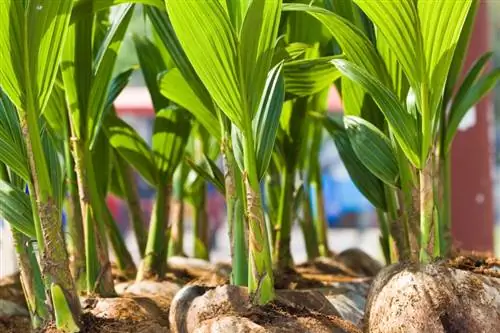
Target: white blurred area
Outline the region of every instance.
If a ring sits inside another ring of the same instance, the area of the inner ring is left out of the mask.
[[[328,238],[330,249],[337,252],[354,247],[360,248],[383,263],[383,257],[378,243],[379,232],[377,228],[368,228],[362,231],[354,228],[328,229]],[[11,234],[4,222],[0,228],[0,277],[14,273],[17,269],[16,264],[15,252],[13,247]],[[228,238],[227,229],[225,225],[217,231],[215,245],[211,253],[211,261],[218,262],[230,262],[229,242]],[[307,259],[302,231],[297,226],[293,228],[291,244],[292,248],[292,253],[295,263],[301,263]],[[188,227],[184,236],[184,249],[186,254],[190,256],[193,252],[192,239],[192,230]],[[127,245],[131,251],[135,261],[139,260],[136,242],[133,234],[129,233],[126,236]]]

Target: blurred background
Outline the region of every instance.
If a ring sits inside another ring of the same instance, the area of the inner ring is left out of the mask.
[[[466,249],[494,251],[500,256],[500,148],[500,115],[500,85],[496,86],[494,94],[469,111],[461,126],[461,130],[454,143],[452,163],[453,167],[452,181],[453,191],[452,199],[453,231],[456,244]],[[328,224],[330,249],[337,252],[350,247],[358,247],[382,261],[383,257],[379,248],[377,223],[374,209],[355,187],[342,164],[333,142],[325,135],[321,156],[326,214]],[[152,135],[153,110],[150,98],[140,71],[136,71],[129,85],[117,100],[116,107],[121,117],[137,130],[149,143]],[[484,1],[476,20],[476,30],[471,42],[466,69],[473,60],[488,49],[494,51],[493,66],[500,66],[500,1]],[[229,260],[229,246],[225,218],[224,199],[209,184],[207,206],[211,228],[214,232],[214,241],[211,260]],[[137,64],[135,49],[131,39],[134,34],[150,34],[150,29],[145,23],[143,14],[138,6],[129,28],[128,35],[121,48],[115,71],[118,72]],[[15,258],[8,229],[0,220],[0,277],[15,271]],[[108,197],[108,204],[132,250],[136,243],[130,231],[126,206],[118,198]],[[145,220],[149,218],[155,192],[137,176]],[[296,262],[306,260],[303,239],[297,225],[292,234],[292,251]],[[334,89],[330,92],[328,108],[330,112],[342,112],[342,105]],[[192,249],[189,207],[186,215],[185,250],[189,256]]]

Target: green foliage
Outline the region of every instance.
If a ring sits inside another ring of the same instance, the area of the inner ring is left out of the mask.
[[[36,239],[36,234],[31,204],[29,197],[21,190],[14,187],[7,182],[0,179],[0,199],[2,203],[0,206],[0,216],[7,221],[17,230],[32,239]]]
[[[389,139],[378,129],[372,124],[361,118],[353,116],[348,116],[344,118],[345,127],[354,152],[368,170],[377,177],[386,183],[393,186],[398,186],[398,182],[399,172],[397,160]]]

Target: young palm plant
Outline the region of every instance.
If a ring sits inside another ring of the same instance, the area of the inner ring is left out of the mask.
[[[3,60],[0,66],[0,84],[5,93],[16,107],[26,145],[27,163],[23,164],[24,178],[28,185],[30,194],[33,198],[33,217],[37,247],[39,252],[40,266],[47,296],[55,315],[57,326],[65,331],[77,331],[80,313],[80,305],[69,267],[69,263],[61,223],[62,190],[57,194],[58,184],[62,185],[62,177],[59,182],[50,175],[59,169],[53,164],[53,156],[47,155],[42,138],[41,118],[47,106],[54,84],[59,66],[63,45],[67,33],[73,2],[68,0],[46,3],[10,1],[4,2],[0,16],[0,53]],[[5,161],[8,167],[12,168],[9,161]]]
[[[73,22],[69,29],[68,37],[64,50],[61,67],[63,81],[66,94],[68,114],[71,136],[70,141],[77,179],[82,216],[84,223],[87,293],[97,293],[104,296],[115,295],[108,252],[108,236],[115,253],[120,270],[129,276],[134,275],[136,270],[135,265],[122,237],[105,203],[108,182],[110,149],[101,130],[104,114],[108,112],[114,99],[127,81],[131,71],[112,79],[113,70],[118,51],[133,13],[133,5],[125,5],[119,9],[116,20],[109,22],[109,11],[89,12]],[[105,165],[103,172],[95,173],[99,164]]]
[[[0,199],[3,204],[0,207],[0,216],[10,224],[17,256],[20,277],[31,318],[33,328],[37,329],[42,327],[49,318],[48,308],[45,304],[45,290],[39,265],[37,261],[33,244],[36,237],[30,198],[24,191],[27,182],[21,176],[27,177],[27,157],[25,144],[16,110],[5,94],[0,91],[0,140],[2,148],[2,161],[6,161],[13,169],[0,162]]]
[[[305,11],[323,23],[337,40],[345,58],[330,61],[342,73],[342,95],[346,116],[343,124],[334,124],[330,118],[326,120],[327,127],[336,137],[341,155],[354,179],[368,198],[387,213],[383,233],[391,235],[397,251],[391,260],[415,258],[416,254],[422,262],[428,262],[432,257],[448,254],[450,244],[444,244],[444,233],[450,224],[442,219],[449,218],[443,198],[443,187],[448,173],[439,154],[445,152],[444,159],[460,121],[468,109],[493,87],[500,74],[497,69],[479,80],[479,74],[488,56],[481,58],[468,74],[455,98],[451,98],[461,65],[472,25],[476,1],[447,2],[441,1],[436,3],[404,1],[392,2],[377,2],[357,0],[353,1],[378,28],[376,35],[372,36],[333,13],[322,9],[297,5],[287,6],[287,10]],[[416,242],[411,238],[415,229],[419,235]],[[385,251],[394,252],[389,241]],[[447,22],[456,22],[451,28]],[[404,34],[394,33],[402,30]]]
[[[138,57],[153,103],[156,114],[155,119],[151,149],[146,143],[129,125],[112,113],[106,116],[104,123],[105,131],[110,143],[119,155],[139,172],[146,181],[156,188],[157,194],[151,218],[146,246],[141,265],[137,275],[138,280],[157,277],[162,278],[166,270],[168,243],[170,231],[169,215],[170,201],[174,173],[182,159],[191,128],[191,118],[189,113],[173,104],[159,93],[159,89],[156,78],[159,73],[167,69],[165,60],[158,56],[154,62],[142,55]],[[135,41],[136,47],[150,56],[159,55],[159,51],[149,39],[136,37]]]
[[[244,181],[246,197],[245,204],[249,228],[249,289],[256,302],[263,304],[274,298],[274,291],[270,247],[262,206],[259,183],[267,168],[273,147],[283,100],[284,88],[281,73],[281,63],[273,68],[268,75],[271,65],[280,17],[281,1],[253,1],[247,6],[224,8],[219,1],[190,2],[180,1],[170,1],[166,4],[168,14],[177,37],[190,63],[210,94],[217,108],[231,121],[233,151]],[[240,24],[235,13],[244,18]]]

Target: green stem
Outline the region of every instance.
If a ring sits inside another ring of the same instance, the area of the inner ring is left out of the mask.
[[[193,232],[194,240],[193,247],[194,245],[193,253],[195,258],[209,260],[209,241],[208,218],[205,205],[206,205],[206,186],[204,182],[196,190],[194,194],[192,199],[193,205]]]
[[[15,229],[11,228],[12,237],[16,253],[17,262],[20,273],[20,279],[30,316],[33,329],[38,329],[48,322],[49,318],[49,312],[46,302],[45,291],[39,266],[35,254],[32,243],[30,239]],[[0,179],[9,181],[9,177],[6,166],[0,162]]]
[[[397,252],[395,255],[390,256],[400,261],[408,260],[410,257],[410,253],[408,233],[408,227],[406,218],[400,213],[399,204],[398,199],[394,190],[385,185],[385,191],[386,199],[388,210],[389,224],[389,228],[391,236],[395,243]]]
[[[127,203],[129,216],[135,236],[141,257],[144,255],[147,241],[147,236],[145,224],[143,218],[141,204],[136,181],[135,180],[133,169],[126,163],[122,157],[117,154],[114,156],[116,156],[120,170],[120,175],[122,175],[122,188],[125,195],[125,199]]]
[[[278,220],[277,213],[279,208],[280,190],[279,173],[275,170],[270,167],[273,170],[268,170],[265,179],[264,187],[267,210],[267,214],[268,218],[266,220],[268,228],[270,231],[270,236],[271,244],[274,244],[276,240],[276,235],[278,227]]]
[[[420,256],[420,261],[424,263],[429,262],[433,253],[434,241],[433,237],[434,232],[433,228],[434,218],[434,204],[433,185],[432,172],[433,166],[430,161],[419,174],[420,178],[420,225],[421,233]]]
[[[292,266],[293,265],[293,261],[290,250],[291,231],[293,211],[293,200],[295,176],[294,168],[289,167],[285,167],[283,171],[281,183],[282,185],[278,211],[277,226],[276,240],[275,240],[273,260],[274,260],[274,268],[278,270],[283,270]]]
[[[327,225],[324,208],[324,202],[322,188],[322,181],[320,171],[320,167],[318,163],[314,163],[313,169],[311,174],[310,183],[310,187],[312,191],[311,202],[311,207],[314,225],[317,236],[318,243],[317,245],[320,256],[330,256],[330,251],[328,247],[327,232]]]
[[[106,218],[102,205],[101,195],[98,191],[90,151],[82,145],[79,139],[73,137],[73,155],[75,163],[82,214],[84,221],[85,250],[87,271],[87,293],[92,294],[97,293],[102,296],[111,296],[115,295],[113,281],[109,259],[105,228],[103,220]]]
[[[386,264],[389,265],[392,263],[391,246],[389,227],[386,214],[380,209],[376,209],[378,219],[379,227],[381,234],[379,240],[382,250]]]
[[[84,234],[82,213],[79,199],[78,190],[77,177],[75,171],[75,165],[71,155],[70,135],[68,132],[64,141],[65,155],[66,179],[66,184],[69,195],[67,200],[68,206],[68,230],[69,234],[68,249],[70,260],[70,267],[73,278],[79,291],[85,290],[86,282],[86,268],[85,249]]]
[[[229,135],[226,133],[221,142],[221,151],[223,162],[224,177],[225,181],[228,229],[231,246],[230,247],[232,263],[232,284],[242,286],[247,286],[248,282],[248,259],[247,239],[245,229],[245,219],[243,200],[245,196],[240,172],[230,149]]]
[[[307,190],[304,190],[304,194],[302,199],[303,219],[300,220],[300,224],[304,238],[308,260],[313,260],[319,256],[319,252],[316,232],[311,232],[311,230],[314,230],[313,218],[311,213],[310,200],[310,195]]]
[[[168,234],[167,225],[171,187],[170,182],[167,182],[158,186],[156,200],[152,212],[145,254],[137,275],[137,280],[139,281],[147,279],[162,278],[166,270],[166,257],[168,246]]]
[[[246,125],[243,136],[244,158],[244,170],[243,179],[245,184],[246,196],[246,205],[249,229],[249,291],[252,296],[253,302],[260,304],[265,304],[275,298],[274,283],[270,247],[267,228],[264,219],[257,169],[252,129],[251,123],[247,118]]]
[[[419,252],[419,243],[420,235],[419,228],[419,207],[418,182],[414,168],[406,158],[402,149],[397,144],[397,154],[400,173],[401,185],[401,191],[399,197],[401,218],[404,219],[405,226],[410,254],[410,258],[415,261],[418,260]]]
[[[61,215],[53,197],[47,165],[44,154],[38,122],[31,91],[27,91],[28,111],[21,114],[21,126],[24,136],[34,185],[30,187],[30,194],[36,198],[37,207],[33,211],[41,260],[40,262],[48,300],[53,301],[50,292],[52,285],[58,285],[65,293],[67,304],[70,308],[73,321],[78,324],[81,312],[81,307],[69,266],[69,261],[62,230]],[[54,309],[55,313],[61,310],[57,305]]]
[[[183,248],[184,228],[184,179],[185,181],[184,172],[184,165],[182,162],[178,167],[174,175],[173,195],[171,199],[170,218],[172,222],[168,253],[168,257],[175,256],[185,256]]]
[[[105,225],[109,239],[111,243],[112,248],[116,258],[118,268],[125,277],[131,279],[135,277],[137,273],[136,267],[130,252],[129,251],[118,227],[107,205],[103,204],[104,211],[104,219]]]
[[[28,238],[13,228],[11,228],[13,240],[16,251],[18,265],[20,273],[20,278],[30,314],[33,329],[41,328],[49,319],[49,314],[47,306],[44,287],[39,266],[35,256],[33,247]]]
[[[440,168],[440,180],[442,183],[443,189],[441,206],[442,212],[439,225],[441,226],[441,251],[440,256],[450,256],[452,248],[451,227],[451,172],[450,153],[444,153],[440,156],[442,157]]]

